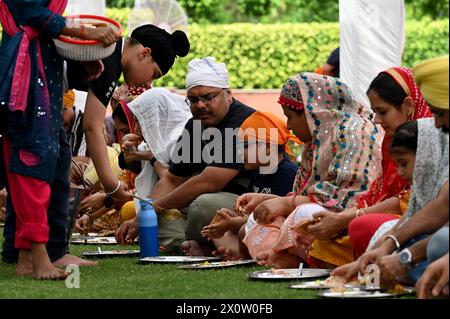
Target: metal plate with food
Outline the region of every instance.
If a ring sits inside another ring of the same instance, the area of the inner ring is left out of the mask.
[[[415,289],[411,287],[406,287],[396,288],[392,290],[375,289],[371,288],[370,289],[362,288],[348,288],[345,287],[341,288],[335,288],[319,292],[318,295],[323,298],[353,299],[374,298],[387,298],[398,297],[415,293]]]
[[[82,255],[83,257],[92,258],[103,258],[122,257],[137,257],[141,254],[139,250],[117,250],[105,251],[100,249],[100,246],[97,251],[87,252],[83,252]]]
[[[183,269],[203,270],[210,269],[216,269],[232,267],[252,265],[256,263],[256,260],[251,259],[249,260],[227,261],[217,262],[212,262],[206,261],[202,263],[198,263],[190,265],[179,266],[178,268]]]
[[[100,233],[95,233],[91,232],[93,233],[89,233],[82,235],[84,234],[77,233],[73,233],[72,236],[73,239],[78,238],[86,238],[103,237],[98,234]]]
[[[320,279],[312,281],[307,281],[292,285],[288,286],[292,289],[329,289],[341,287],[346,288],[356,288],[360,287],[359,282],[355,281],[346,283],[344,278],[342,277],[331,276],[324,280]]]
[[[70,243],[73,244],[94,245],[117,245],[117,241],[116,241],[115,237],[102,237],[84,236],[81,236],[70,239]]]
[[[317,278],[329,276],[331,270],[325,269],[312,269],[306,268],[308,269],[275,269],[260,271],[253,272],[248,274],[248,278],[254,280],[295,280],[313,278]]]
[[[170,263],[174,264],[179,263],[196,263],[210,261],[217,261],[222,259],[222,257],[216,257],[196,256],[160,256],[156,257],[147,257],[139,259],[139,262],[144,264],[161,263]]]

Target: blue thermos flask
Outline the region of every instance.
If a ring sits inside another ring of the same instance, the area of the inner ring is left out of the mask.
[[[159,249],[158,234],[158,227],[157,216],[155,211],[153,207],[144,201],[140,201],[140,211],[138,215],[139,235],[139,239],[140,251],[141,257],[153,257],[158,256]]]

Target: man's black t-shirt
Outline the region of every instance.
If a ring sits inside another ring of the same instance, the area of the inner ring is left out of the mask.
[[[105,107],[107,107],[112,97],[114,91],[122,72],[122,67],[121,63],[123,40],[121,37],[117,42],[115,52],[110,56],[102,60],[104,67],[104,71],[98,79],[89,82],[87,73],[81,62],[67,60],[67,76],[69,88],[87,92],[90,88]]]
[[[222,191],[234,193],[239,195],[246,192],[249,180],[249,172],[246,172],[243,164],[242,155],[238,153],[237,140],[237,134],[239,129],[242,124],[255,110],[247,106],[236,100],[233,100],[228,113],[221,123],[213,128],[206,128],[202,127],[199,120],[190,119],[185,126],[184,134],[180,137],[172,154],[169,172],[177,176],[184,177],[189,177],[202,172],[207,166],[223,168],[235,169],[240,171],[239,175],[234,178]]]

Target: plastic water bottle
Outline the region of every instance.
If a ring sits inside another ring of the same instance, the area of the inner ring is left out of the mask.
[[[140,250],[141,257],[153,257],[158,256],[159,250],[158,233],[158,229],[157,216],[155,211],[153,207],[144,201],[140,201],[140,211],[138,215],[139,234],[139,238]]]

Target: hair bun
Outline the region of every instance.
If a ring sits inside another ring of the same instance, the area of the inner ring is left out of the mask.
[[[177,56],[183,57],[187,56],[190,50],[190,43],[187,36],[183,31],[177,30],[171,35],[172,39],[172,42],[174,47],[174,51]]]

